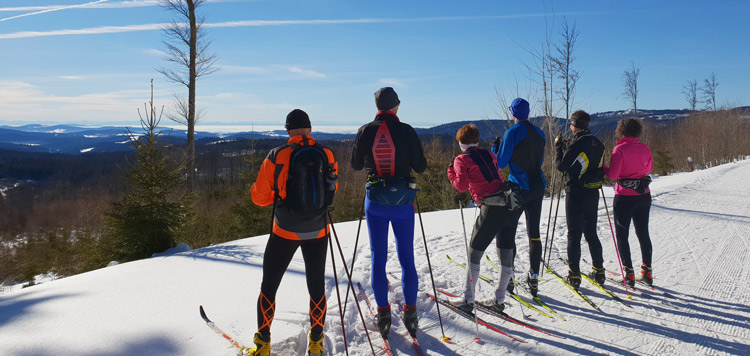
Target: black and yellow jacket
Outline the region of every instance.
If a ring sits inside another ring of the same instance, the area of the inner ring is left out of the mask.
[[[283,238],[294,240],[307,240],[325,237],[329,232],[327,221],[327,208],[309,212],[292,210],[287,205],[285,200],[287,195],[286,188],[290,158],[293,148],[293,144],[304,146],[311,146],[315,144],[315,139],[309,136],[299,135],[290,138],[287,144],[272,149],[262,163],[257,179],[251,188],[251,197],[254,204],[261,206],[270,206],[276,201],[276,208],[273,227],[273,233]],[[333,152],[329,148],[318,145],[326,154],[333,173],[337,174],[338,164],[335,160]]]
[[[588,130],[584,130],[575,134],[574,140],[568,146],[564,151],[562,146],[557,146],[556,164],[559,171],[566,173],[566,191],[585,189],[599,189],[602,185],[604,174],[603,166],[604,150],[605,148],[601,141],[597,138]]]

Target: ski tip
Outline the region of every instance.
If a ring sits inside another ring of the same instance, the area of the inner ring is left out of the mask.
[[[199,309],[201,316],[205,316],[206,315],[204,309],[202,305],[201,306],[200,304]]]
[[[474,337],[472,341],[476,343],[481,345],[481,344],[485,343],[478,337]]]
[[[445,335],[442,336],[442,341],[448,343],[452,343],[452,339],[449,337]]]

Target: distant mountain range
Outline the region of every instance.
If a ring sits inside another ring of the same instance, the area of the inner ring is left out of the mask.
[[[0,150],[71,154],[84,154],[90,152],[114,152],[130,150],[128,132],[126,128],[109,126],[96,128],[88,128],[72,125],[42,125],[35,124],[15,127],[11,126],[0,126]],[[453,136],[460,127],[468,123],[476,124],[485,137],[501,136],[509,126],[506,120],[488,120],[461,121],[443,124],[429,128],[416,128],[417,133],[421,135],[444,135]],[[196,132],[196,146],[239,140],[277,138],[286,137],[286,131],[282,130],[261,132],[243,132],[224,134],[205,132]],[[633,116],[631,111],[611,111],[592,114],[592,121],[589,127],[595,132],[613,131],[619,120]],[[685,117],[689,114],[690,110],[639,110],[638,115],[646,121],[657,124],[666,124]],[[315,138],[321,141],[354,139],[355,134],[329,133],[315,132]],[[174,145],[186,145],[186,138],[183,130],[163,131],[168,136],[168,143]],[[732,109],[750,113],[750,106]],[[565,119],[558,118],[559,125],[564,127]],[[532,122],[539,124],[542,118],[532,118]],[[131,128],[134,134],[141,134],[142,131]]]

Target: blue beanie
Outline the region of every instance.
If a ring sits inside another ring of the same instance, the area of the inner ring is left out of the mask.
[[[530,112],[529,103],[525,100],[521,98],[514,99],[509,108],[511,112],[514,117],[520,120],[527,120]]]

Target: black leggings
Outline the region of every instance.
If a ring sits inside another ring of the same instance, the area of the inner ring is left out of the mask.
[[[531,191],[524,191],[525,206],[517,215],[515,227],[520,217],[521,213],[525,214],[526,228],[529,242],[530,272],[539,273],[543,247],[542,246],[540,232],[540,223],[544,194],[544,188]],[[514,257],[516,251],[514,246]]]
[[[514,240],[516,231],[513,213],[509,212],[505,206],[493,206],[481,205],[479,215],[476,219],[470,243],[471,249],[479,251],[485,251],[494,238],[498,249],[510,249],[514,248]]]
[[[305,265],[305,272],[308,290],[310,297],[310,315],[311,329],[314,335],[323,331],[323,323],[325,319],[327,302],[325,295],[325,272],[328,242],[329,236],[312,240],[290,240],[272,234],[267,243],[264,255],[263,266],[263,276],[261,286],[261,294],[258,299],[257,308],[257,315],[258,331],[265,335],[270,335],[270,328],[275,312],[275,299],[278,288],[285,273],[298,247],[301,249]]]
[[[652,259],[652,244],[650,238],[648,226],[651,203],[652,199],[650,193],[647,194],[634,196],[615,195],[613,205],[616,238],[623,265],[633,268],[630,247],[628,243],[630,223],[632,220],[641,249],[642,261],[645,265],[651,267]]]
[[[602,246],[598,238],[596,230],[597,224],[599,191],[595,189],[580,189],[567,192],[566,197],[566,220],[568,228],[568,242],[567,246],[568,260],[570,269],[573,274],[580,274],[581,240],[583,234],[588,244],[593,266],[599,268],[603,268],[603,253]]]

